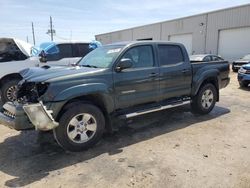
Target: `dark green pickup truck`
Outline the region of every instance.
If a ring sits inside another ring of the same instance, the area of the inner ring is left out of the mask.
[[[148,113],[166,109],[190,103],[192,111],[199,114],[207,114],[212,110],[216,102],[219,101],[219,89],[227,86],[229,82],[229,65],[227,61],[190,63],[186,50],[182,44],[166,42],[146,41],[137,42],[117,43],[104,46],[93,51],[79,61],[75,67],[47,67],[26,69],[21,72],[23,79],[19,84],[19,90],[17,94],[18,102],[5,104],[0,115],[0,123],[16,130],[34,129],[44,131],[53,130],[55,138],[60,145],[67,150],[78,151],[88,148],[96,143],[101,137],[104,131],[112,131],[117,130],[119,123],[114,123],[115,120],[126,119]]]

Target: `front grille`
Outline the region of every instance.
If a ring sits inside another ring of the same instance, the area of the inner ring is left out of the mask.
[[[15,119],[16,115],[12,113],[5,109],[3,109],[3,114],[10,118]]]

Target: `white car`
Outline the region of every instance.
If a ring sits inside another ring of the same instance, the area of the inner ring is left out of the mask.
[[[0,83],[1,99],[3,103],[16,100],[16,91],[18,82],[22,79],[19,73],[23,69],[37,66],[52,65],[61,65],[67,66],[71,64],[75,64],[80,58],[84,56],[91,51],[90,44],[92,43],[82,42],[63,42],[57,43],[53,42],[43,43],[37,49],[30,44],[20,40],[12,38],[0,38]]]

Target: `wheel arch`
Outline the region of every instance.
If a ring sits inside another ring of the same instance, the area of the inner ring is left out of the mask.
[[[111,119],[109,115],[110,113],[113,109],[112,104],[110,106],[109,102],[104,95],[100,94],[87,94],[89,95],[85,95],[73,98],[69,100],[63,105],[61,109],[57,114],[55,118],[55,119],[57,122],[60,118],[65,112],[65,111],[71,107],[80,103],[85,103],[92,104],[96,106],[101,110],[104,115],[105,119],[105,128],[107,132],[113,132],[112,123]]]
[[[9,80],[14,79],[22,79],[22,76],[18,73],[14,73],[6,75],[0,79],[0,89],[4,83]]]
[[[200,82],[194,93],[194,97],[196,95],[201,88],[205,85],[210,83],[211,84],[215,86],[217,93],[217,98],[216,100],[218,103],[219,99],[219,78],[216,76],[210,76],[206,77],[203,81]]]

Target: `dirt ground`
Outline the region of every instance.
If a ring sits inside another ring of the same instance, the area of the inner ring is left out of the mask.
[[[72,187],[154,187],[223,187],[227,188],[232,187],[239,188],[250,187],[250,89],[240,89],[236,77],[237,73],[231,73],[231,82],[229,86],[221,91],[220,101],[209,115],[201,116],[195,116],[189,112],[189,106],[182,107],[143,116],[127,123],[129,127],[125,127],[113,135],[105,135],[97,146],[87,151],[79,153],[72,153],[66,152],[52,142],[41,144],[37,141],[37,132],[33,131],[21,132],[14,131],[0,125],[0,187]]]

